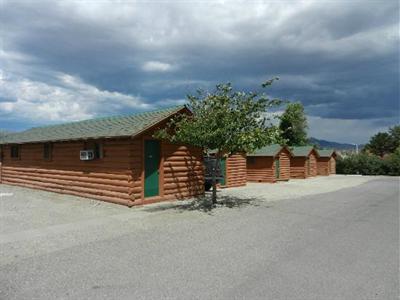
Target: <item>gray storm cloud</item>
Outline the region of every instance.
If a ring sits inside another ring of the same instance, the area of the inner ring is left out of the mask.
[[[397,1],[319,1],[250,3],[246,2],[200,3],[156,3],[103,1],[25,2],[4,1],[0,18],[2,42],[0,68],[3,75],[0,85],[0,121],[15,119],[26,123],[22,127],[37,123],[44,119],[47,112],[62,122],[63,115],[45,108],[57,104],[62,108],[65,103],[77,103],[76,110],[70,110],[65,116],[65,120],[144,109],[170,103],[181,103],[186,94],[194,92],[198,87],[211,89],[217,83],[230,81],[240,89],[256,89],[262,81],[273,76],[278,76],[282,79],[267,93],[304,103],[307,113],[321,124],[333,125],[328,120],[346,120],[361,124],[353,127],[359,131],[360,139],[365,140],[370,132],[398,123],[399,79],[399,5]],[[39,102],[43,108],[33,119],[23,109],[33,106]],[[345,140],[327,130],[320,130],[321,137]],[[59,74],[74,80],[80,84],[66,86]],[[20,87],[29,83],[23,94],[10,91],[10,87]],[[107,112],[104,108],[105,100],[110,105]],[[314,127],[312,133],[318,135]]]

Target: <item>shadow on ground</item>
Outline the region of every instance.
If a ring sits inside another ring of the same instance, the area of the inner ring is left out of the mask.
[[[240,197],[221,195],[217,195],[217,204],[212,205],[211,200],[211,193],[206,193],[204,196],[198,197],[192,200],[170,203],[164,203],[159,205],[147,207],[144,208],[144,211],[149,212],[156,212],[168,210],[187,211],[194,211],[211,212],[215,209],[223,207],[232,208],[239,208],[247,206],[260,206],[260,199],[253,197],[245,197],[247,198]]]

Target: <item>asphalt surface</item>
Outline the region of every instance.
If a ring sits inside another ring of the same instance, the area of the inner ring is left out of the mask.
[[[1,236],[0,299],[308,299],[399,299],[399,178],[377,177],[367,183],[323,194],[272,202],[262,201],[248,201],[231,208],[219,207],[209,213],[189,207],[178,208],[154,208],[133,223],[131,218],[126,215],[121,215],[105,223],[77,223],[86,234],[80,237],[79,242],[74,243],[72,234],[61,237],[67,231],[72,230],[69,224],[46,227],[46,233],[40,232],[40,227],[30,231],[25,228],[24,234],[10,232],[10,228]],[[89,227],[101,226],[104,237],[91,238]],[[29,244],[24,243],[29,234],[33,236]]]

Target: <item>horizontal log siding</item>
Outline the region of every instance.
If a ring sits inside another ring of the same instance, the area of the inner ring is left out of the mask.
[[[247,181],[246,162],[246,155],[244,154],[233,154],[226,159],[226,183],[225,187],[232,187],[245,186]]]
[[[142,138],[137,138],[130,141],[129,150],[129,168],[130,174],[128,179],[130,188],[129,193],[129,198],[137,204],[141,204],[143,200],[143,170],[144,166],[143,159],[143,142]]]
[[[288,150],[284,149],[282,149],[279,154],[280,166],[280,175],[279,180],[283,180],[282,181],[291,179],[290,178],[290,154]],[[275,171],[274,169],[274,173],[275,175]]]
[[[276,158],[264,156],[256,156],[252,157],[247,160],[247,180],[251,182],[269,182],[271,183],[282,180],[282,181],[290,179],[290,154],[287,149],[282,149],[276,157]],[[280,162],[280,174],[279,178],[280,179],[276,178],[275,167],[275,159],[278,158]]]
[[[308,175],[308,177],[312,177],[317,176],[317,157],[315,151],[312,151],[310,155],[309,156],[310,163],[310,167]]]
[[[53,143],[52,159],[48,161],[43,159],[43,144],[26,144],[20,145],[21,154],[20,159],[10,159],[10,146],[4,146],[3,162],[0,175],[2,183],[40,189],[48,191],[85,197],[131,206],[137,204],[147,203],[166,200],[188,198],[204,193],[204,168],[202,159],[203,155],[201,149],[197,148],[162,143],[162,148],[160,172],[160,195],[148,201],[144,197],[144,187],[143,138],[127,139],[106,140],[102,142],[104,157],[90,161],[80,161],[79,156],[80,150],[84,149],[84,142],[67,142]]]
[[[331,157],[330,162],[330,171],[329,169],[330,174],[336,174],[336,159],[335,157]]]
[[[199,195],[204,193],[204,177],[203,154],[201,149],[188,146],[183,146],[166,143],[162,145],[163,159],[163,189],[164,193],[163,197],[165,200],[170,199],[182,199]]]
[[[307,178],[306,169],[306,158],[304,157],[292,157],[290,161],[290,178],[303,178],[301,179]]]
[[[90,161],[81,161],[79,157],[80,150],[84,149],[84,142],[63,142],[53,143],[52,160],[43,160],[43,144],[39,143],[20,145],[20,159],[14,159],[10,158],[10,146],[4,146],[2,173],[2,183],[41,189],[54,192],[92,198],[130,206],[134,204],[134,187],[132,183],[131,163],[138,163],[136,156],[131,162],[131,145],[133,141],[129,139],[102,140],[104,157]]]
[[[321,158],[317,158],[317,175],[324,176],[326,176],[330,174],[330,158],[326,157],[319,157]]]
[[[260,157],[249,157],[247,161],[247,180],[250,182],[275,182],[274,168],[273,159],[272,157],[258,156]]]

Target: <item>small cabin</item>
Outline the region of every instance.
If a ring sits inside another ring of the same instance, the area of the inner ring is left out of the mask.
[[[219,179],[218,184],[220,187],[225,188],[245,186],[247,182],[246,163],[246,154],[242,153],[237,153],[229,155],[224,155],[220,160],[220,167],[221,179]],[[208,156],[214,157],[216,153],[215,149],[207,152]]]
[[[273,183],[279,181],[286,181],[290,179],[290,162],[291,152],[287,147],[276,144],[261,148],[257,150],[253,153],[247,155],[247,180],[250,182],[268,182]]]
[[[176,107],[130,115],[109,117],[35,128],[8,135],[1,140],[2,161],[0,165],[0,173],[1,183],[96,199],[130,206],[168,200],[188,198],[204,193],[203,150],[189,145],[175,144],[155,139],[153,135],[155,131],[163,127],[175,114],[190,113],[185,106]]]
[[[246,154],[242,153],[237,153],[227,156],[226,158],[222,159],[221,166],[225,175],[224,181],[220,182],[221,186],[226,188],[233,187],[245,186],[247,181],[246,164]]]
[[[330,149],[324,149],[322,150],[317,150],[318,155],[317,158],[317,175],[323,176],[327,176],[331,174],[335,174],[336,172],[336,153],[334,150]]]
[[[310,177],[317,176],[317,157],[318,155],[316,151],[313,146],[296,146],[291,149],[291,153],[292,155],[290,161],[290,178],[300,178],[304,179]]]

